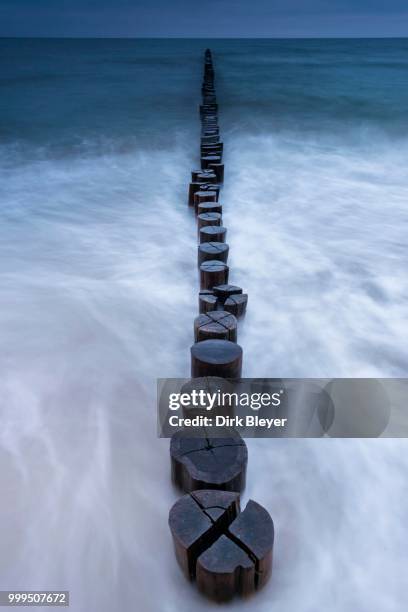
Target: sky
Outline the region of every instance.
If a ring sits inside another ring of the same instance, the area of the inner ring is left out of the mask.
[[[363,37],[408,36],[408,0],[201,0],[62,0],[0,0],[0,36],[105,37],[341,37]]]

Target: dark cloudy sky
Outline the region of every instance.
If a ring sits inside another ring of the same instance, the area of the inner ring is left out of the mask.
[[[53,0],[0,0],[0,36],[100,36],[137,37],[141,36],[232,37],[361,36],[408,36],[408,0],[202,0]]]

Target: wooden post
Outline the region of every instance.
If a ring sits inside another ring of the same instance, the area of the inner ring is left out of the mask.
[[[201,266],[202,263],[206,261],[215,260],[220,261],[226,263],[228,258],[229,249],[229,245],[225,243],[221,242],[206,242],[198,245],[198,266]]]
[[[212,241],[221,242],[225,242],[226,238],[227,230],[224,226],[220,226],[210,225],[211,226],[206,226],[200,229],[200,243],[210,242]]]
[[[247,294],[243,294],[239,295],[232,295],[225,300],[224,305],[224,309],[232,314],[237,317],[240,317],[244,315],[246,311],[248,296]]]
[[[249,500],[245,509],[241,512],[238,492],[202,489],[185,495],[174,504],[169,513],[169,525],[172,535],[177,560],[185,576],[191,580],[196,580],[199,590],[208,597],[219,602],[227,601],[238,595],[246,597],[259,590],[265,585],[271,575],[274,538],[274,527],[272,519],[265,508],[253,500]]]
[[[194,334],[195,342],[198,342],[212,338],[224,340],[229,340],[233,342],[237,342],[237,319],[232,315],[224,311],[216,311],[200,315],[194,320]]]
[[[223,304],[226,299],[230,297],[230,296],[242,294],[242,288],[234,285],[226,284],[224,285],[216,286],[213,288],[213,292],[218,298]]]
[[[171,440],[170,451],[172,467],[172,478],[175,485],[185,492],[195,491],[201,489],[217,489],[229,491],[240,491],[244,489],[247,463],[247,449],[245,443],[237,432],[228,429],[228,437],[218,438],[195,437],[188,433],[188,429],[174,434]]]
[[[206,155],[202,157],[201,158],[201,164],[203,169],[210,169],[210,164],[219,164],[221,160],[221,157],[217,155]]]
[[[176,558],[186,578],[191,580],[195,578],[197,557],[206,549],[208,542],[214,541],[220,528],[227,526],[238,514],[240,509],[239,498],[239,492],[211,491],[211,497],[206,490],[184,495],[174,504],[169,513],[169,525],[173,540]],[[218,515],[214,512],[207,513],[206,508],[220,508]]]
[[[191,395],[193,391],[200,392],[201,390],[207,394],[211,394],[213,397],[211,404],[216,411],[216,415],[229,416],[234,416],[235,412],[235,402],[232,395],[228,396],[232,399],[228,399],[223,394],[232,394],[234,390],[234,385],[229,381],[225,379],[217,377],[202,377],[200,378],[194,378],[185,383],[180,390],[181,394],[187,393]],[[183,408],[183,416],[187,418],[191,418],[203,415],[203,406],[199,405],[195,406],[186,404]],[[207,399],[205,407],[206,412],[210,405]],[[222,398],[218,395],[222,393]]]
[[[198,228],[198,233],[202,227],[213,226],[220,226],[222,222],[222,215],[219,213],[202,213],[197,216]]]
[[[220,184],[224,182],[224,164],[221,163],[221,159],[220,157],[219,162],[212,162],[207,165],[208,168],[213,170],[216,174],[217,180]]]
[[[197,209],[198,205],[203,202],[216,202],[217,200],[217,195],[216,191],[208,190],[197,191],[194,195],[194,204]]]
[[[204,170],[203,169],[199,170],[193,170],[191,173],[191,181],[194,182],[198,182],[197,178],[203,175],[210,175],[214,174],[214,171],[210,168]]]
[[[197,210],[198,214],[205,213],[214,212],[222,214],[222,205],[217,202],[205,202],[198,205],[198,209]]]
[[[237,344],[231,341],[211,339],[196,343],[191,348],[191,377],[212,376],[219,376],[223,378],[240,378],[242,370],[242,348]]]
[[[217,310],[218,302],[217,298],[211,290],[201,290],[199,293],[199,313],[201,314]]]
[[[215,285],[227,284],[228,280],[229,268],[225,263],[215,260],[204,261],[200,266],[200,289],[212,289]]]
[[[228,601],[238,594],[247,597],[264,586],[271,574],[274,537],[274,527],[272,519],[264,507],[250,499],[245,509],[229,525],[226,531],[208,548],[197,558],[196,569],[196,579],[199,590],[212,599],[219,601]]]

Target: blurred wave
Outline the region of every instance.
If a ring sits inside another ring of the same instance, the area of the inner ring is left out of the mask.
[[[8,94],[0,100],[0,273],[1,277],[0,432],[0,589],[71,589],[71,609],[78,612],[144,609],[177,612],[212,608],[184,579],[175,564],[167,523],[167,513],[177,494],[169,480],[168,441],[155,438],[155,378],[188,375],[193,319],[196,313],[195,222],[185,203],[190,169],[197,164],[198,121],[196,116],[203,41],[2,41],[2,80]],[[249,294],[249,312],[240,332],[247,376],[406,376],[407,344],[405,319],[407,258],[405,246],[408,134],[405,119],[408,93],[401,69],[408,61],[407,41],[214,41],[225,140],[226,184],[222,195],[231,253],[232,282],[243,285]],[[406,565],[407,443],[400,440],[250,440],[247,498],[252,497],[269,508],[277,529],[274,578],[265,590],[249,602],[235,602],[228,608],[309,612],[324,608],[334,612],[401,612],[406,598],[402,570]]]

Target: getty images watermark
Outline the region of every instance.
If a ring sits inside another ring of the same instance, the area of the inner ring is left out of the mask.
[[[235,413],[240,409],[246,409],[257,412],[263,408],[275,408],[280,406],[284,389],[274,392],[247,392],[223,391],[219,389],[215,391],[193,388],[189,391],[174,392],[169,394],[168,406],[170,411],[178,411],[178,414],[170,415],[168,421],[170,427],[223,427],[265,427],[269,429],[273,427],[285,427],[288,418],[262,417],[252,414],[240,415]],[[224,410],[233,408],[235,414],[223,414]],[[213,414],[194,414],[194,410]],[[189,416],[185,416],[185,412],[190,413]],[[184,414],[179,414],[184,410]]]
[[[184,429],[193,436],[208,437],[224,437],[228,428],[237,430],[243,437],[326,437],[345,438],[408,437],[408,413],[406,406],[408,395],[408,379],[248,379],[230,380],[209,377],[196,379],[158,379],[158,436],[171,438],[177,430]]]

